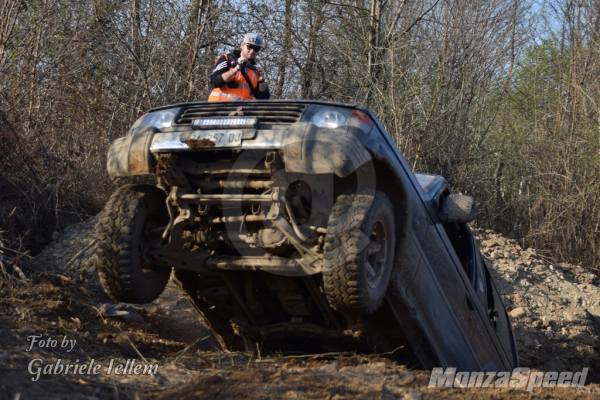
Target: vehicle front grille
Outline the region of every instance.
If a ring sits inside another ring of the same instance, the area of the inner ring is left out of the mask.
[[[306,108],[308,104],[296,103],[289,104],[283,103],[273,103],[248,101],[246,102],[207,103],[184,106],[175,119],[173,126],[190,125],[195,118],[210,117],[217,117],[233,115],[255,116],[258,117],[260,125],[289,125],[297,122]],[[237,113],[240,106],[243,114]]]

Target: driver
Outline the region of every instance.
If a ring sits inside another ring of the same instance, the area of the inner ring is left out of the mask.
[[[265,80],[265,74],[263,69],[256,64],[255,58],[260,51],[263,44],[263,38],[257,33],[247,33],[240,45],[240,50],[236,50],[229,54],[224,54],[216,59],[211,77],[211,82],[212,90],[207,101],[232,101],[239,100],[266,99],[270,99],[270,94],[268,86]]]

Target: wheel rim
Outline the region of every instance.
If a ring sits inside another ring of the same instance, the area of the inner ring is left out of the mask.
[[[366,266],[366,278],[368,286],[372,288],[378,287],[382,280],[385,274],[385,267],[387,256],[387,234],[385,225],[382,220],[378,219],[373,226],[369,238],[370,241],[367,247]]]
[[[161,235],[156,233],[156,229],[160,225],[153,219],[149,219],[143,224],[141,235],[139,242],[140,265],[142,270],[145,274],[151,274],[154,270],[154,264],[150,252],[160,236]]]

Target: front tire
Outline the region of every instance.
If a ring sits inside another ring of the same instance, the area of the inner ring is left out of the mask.
[[[163,291],[170,277],[171,268],[160,267],[154,264],[148,253],[152,246],[160,242],[162,232],[158,228],[166,226],[169,220],[165,193],[156,187],[144,185],[127,185],[118,189],[108,201],[96,227],[97,240],[96,251],[100,281],[106,293],[114,300],[131,303],[147,303],[156,299]]]
[[[395,230],[393,207],[388,197],[382,192],[377,191],[374,195],[360,193],[338,196],[328,223],[323,258],[323,274],[325,294],[331,306],[339,311],[344,311],[361,314],[372,314],[381,306],[390,280],[394,258]]]

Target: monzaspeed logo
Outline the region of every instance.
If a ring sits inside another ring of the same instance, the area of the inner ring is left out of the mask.
[[[543,372],[537,371],[532,371],[528,368],[517,368],[513,369],[512,373],[507,371],[495,372],[457,372],[455,368],[450,367],[445,370],[442,368],[433,368],[428,387],[483,388],[525,388],[530,391],[537,387],[577,387],[584,386],[589,367],[584,368],[579,372],[574,372],[566,371],[562,372],[552,371]]]

